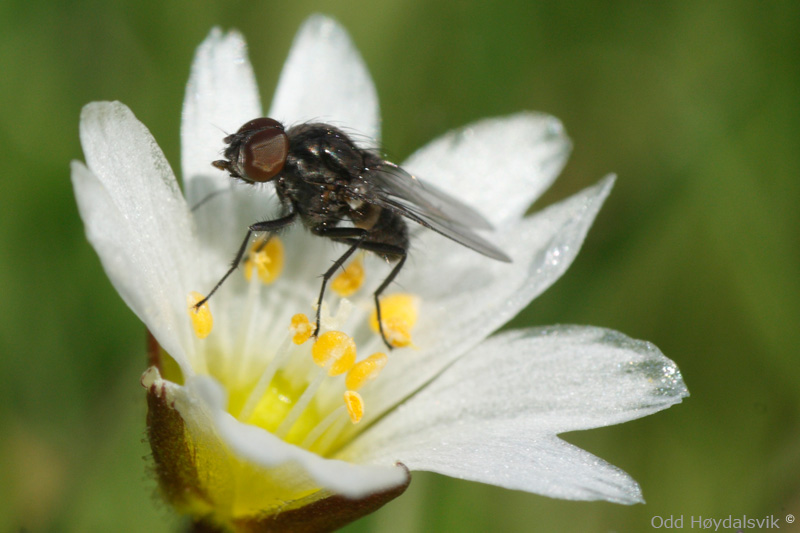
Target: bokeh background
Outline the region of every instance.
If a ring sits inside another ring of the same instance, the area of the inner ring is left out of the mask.
[[[514,321],[514,325],[569,323],[600,325],[654,342],[679,365],[693,396],[666,412],[619,426],[565,435],[566,439],[622,467],[641,483],[648,504],[629,507],[602,502],[568,502],[420,473],[405,495],[347,531],[649,531],[654,516],[711,517],[774,515],[779,518],[800,513],[800,238],[800,55],[800,4],[794,1],[621,2],[441,1],[242,2],[238,1],[4,1],[0,2],[0,315],[0,531],[175,531],[181,523],[156,497],[144,435],[144,392],[138,378],[145,367],[143,327],[114,292],[84,235],[69,181],[69,160],[82,158],[77,132],[80,107],[92,100],[121,99],[150,128],[176,169],[179,158],[179,120],[184,88],[194,50],[213,25],[238,28],[245,34],[266,105],[295,32],[310,12],[333,14],[347,27],[372,72],[382,103],[385,148],[399,160],[445,131],[480,118],[528,109],[545,111],[562,118],[576,145],[569,165],[539,207],[573,193],[613,171],[621,177],[569,273]]]

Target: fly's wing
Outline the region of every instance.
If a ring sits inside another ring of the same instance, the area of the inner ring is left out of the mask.
[[[366,180],[369,184],[363,197],[366,201],[391,210],[439,233],[488,257],[505,262],[511,262],[510,258],[501,250],[474,232],[472,228],[489,230],[493,227],[480,213],[429,184],[424,183],[396,165],[384,162],[380,165],[370,168]]]
[[[470,228],[489,230],[493,229],[490,223],[476,210],[427,183],[423,182],[400,167],[392,163],[384,162],[370,173],[370,183],[375,184],[385,200],[410,209],[422,210],[430,216],[446,220],[459,225]]]

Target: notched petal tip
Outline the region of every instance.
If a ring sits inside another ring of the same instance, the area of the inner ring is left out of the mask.
[[[292,123],[307,121],[322,121],[345,127],[350,131],[359,134],[353,138],[357,144],[369,147],[380,141],[380,121],[378,99],[374,84],[363,59],[344,28],[333,18],[318,14],[310,17],[303,23],[295,38],[279,79],[270,109],[269,116]]]
[[[236,131],[244,122],[263,115],[254,72],[249,61],[245,39],[237,30],[225,31],[215,26],[196,50],[184,99],[181,130],[181,160],[183,177],[188,198],[191,204],[197,203],[211,191],[227,186],[229,180],[224,174],[214,171],[210,162],[219,158],[226,132]]]
[[[85,120],[90,120],[105,113],[117,110],[128,110],[126,105],[116,100],[114,101],[93,101],[86,104],[82,107],[80,117],[82,122]]]
[[[223,29],[219,26],[213,26],[209,32],[209,33],[200,46],[202,46],[209,42],[220,40],[224,37],[224,33]]]
[[[349,35],[346,29],[334,18],[328,15],[321,13],[315,13],[306,18],[298,30],[295,36],[295,43],[304,40],[317,40],[317,39],[338,41],[345,40],[351,47],[355,48],[350,41]]]
[[[664,401],[670,405],[678,403],[690,395],[677,364],[669,359],[654,345],[648,341],[636,340],[616,331],[610,330],[601,330],[605,332],[599,342],[614,347],[631,351],[638,354],[642,357],[640,361],[620,363],[620,370],[625,374],[637,374],[645,378],[648,383],[652,384],[650,391],[651,395]]]
[[[118,128],[122,124],[136,120],[131,110],[124,104],[118,101],[94,101],[83,106],[80,115],[79,131],[82,147],[87,160],[87,167],[92,167],[91,157],[106,155],[105,153],[96,154],[96,144],[108,142],[107,136],[110,129]]]
[[[218,26],[214,26],[198,48],[198,53],[212,55],[224,47],[230,47],[229,50],[239,50],[243,53],[246,49],[246,42],[242,34],[237,29],[231,29],[227,31]]]
[[[566,407],[581,398],[585,405],[580,411],[585,420],[574,419],[578,425],[568,424],[558,431],[605,426],[643,417],[681,402],[689,393],[678,366],[650,342],[634,339],[614,330],[588,326],[551,326],[528,330],[522,340],[523,345],[527,343],[531,349],[538,345],[538,352],[559,353],[559,361],[568,361],[576,376],[584,375],[580,389],[567,394],[564,387],[557,387],[549,392],[553,398],[563,393],[562,408],[566,411]],[[551,379],[546,382],[552,384],[555,380]]]

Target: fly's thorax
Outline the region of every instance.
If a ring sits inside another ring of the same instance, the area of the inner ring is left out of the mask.
[[[285,165],[276,186],[279,196],[283,201],[292,203],[305,226],[312,228],[323,226],[335,227],[343,220],[361,220],[371,228],[377,220],[379,212],[359,200],[355,208],[351,205],[355,198],[348,191],[357,183],[364,171],[365,154],[343,132],[332,126],[324,124],[300,124],[289,129],[290,146]]]
[[[288,132],[290,143],[287,164],[293,165],[295,174],[298,178],[315,183],[342,184],[346,185],[363,173],[366,164],[365,160],[366,152],[358,147],[344,132],[330,125],[313,123],[299,125],[291,128]]]

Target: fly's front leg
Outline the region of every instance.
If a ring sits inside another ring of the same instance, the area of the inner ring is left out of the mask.
[[[213,294],[217,291],[231,274],[237,269],[243,258],[249,241],[251,237],[254,233],[267,232],[273,232],[292,223],[297,213],[293,210],[286,215],[275,220],[258,222],[253,224],[249,227],[245,237],[240,246],[229,268],[206,297],[195,304],[194,308],[198,309],[210,299]]]

